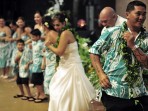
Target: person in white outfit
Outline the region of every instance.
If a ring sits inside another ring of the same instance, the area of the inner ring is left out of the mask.
[[[56,72],[52,78],[50,83],[50,87],[49,91],[50,99],[48,111],[88,111],[90,102],[93,99],[95,99],[95,90],[94,88],[85,74],[81,59],[80,58],[78,50],[78,47],[75,36],[69,28],[66,28],[66,18],[64,14],[62,13],[57,13],[53,18],[53,25],[55,29],[59,32],[59,38],[57,38],[57,46],[53,46],[54,44],[51,40],[46,42],[45,44],[47,48],[52,51],[58,56],[60,57],[59,65],[58,66]]]

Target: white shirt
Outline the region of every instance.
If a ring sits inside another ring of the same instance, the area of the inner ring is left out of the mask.
[[[116,22],[114,26],[119,26],[125,21],[126,21],[128,20],[118,15],[116,16],[118,16]],[[104,31],[108,28],[104,27],[101,32],[101,34],[105,32]]]

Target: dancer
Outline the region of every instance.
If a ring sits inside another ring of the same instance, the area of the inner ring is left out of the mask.
[[[28,62],[28,65],[32,64],[32,71],[31,84],[32,82],[35,86],[37,90],[37,92],[34,102],[37,103],[44,102],[42,101],[47,100],[47,98],[45,94],[44,95],[43,84],[44,79],[43,77],[43,73],[41,68],[42,58],[43,60],[42,51],[44,47],[43,41],[42,43],[41,38],[41,31],[40,33],[39,29],[35,29],[31,31],[32,37],[32,49],[33,57],[33,61]]]
[[[56,69],[56,54],[52,52],[52,51],[47,48],[45,48],[44,53],[44,57],[43,61],[44,59],[44,64],[43,66],[45,67],[44,80],[44,90],[45,94],[49,95],[49,90],[51,78],[52,78],[54,73],[55,73]],[[58,36],[58,34],[54,29],[51,23],[51,17],[49,16],[47,16],[43,18],[43,21],[44,29],[46,33],[45,32],[46,37],[45,38],[45,42],[51,40],[55,43],[56,43],[56,40]]]
[[[9,66],[8,68],[7,63],[8,59],[10,59],[9,55],[10,49],[10,43],[8,42],[11,37],[11,31],[9,27],[5,25],[5,19],[2,17],[0,17],[0,67],[2,70],[2,75],[0,77],[6,79],[8,78]]]
[[[148,93],[144,84],[143,77],[142,79],[143,70],[144,68],[148,68],[148,34],[142,26],[146,18],[146,6],[143,2],[139,1],[132,1],[127,5],[126,14],[127,22],[124,22],[121,26],[117,27],[108,28],[106,32],[104,32],[91,48],[90,51],[90,55],[92,62],[93,65],[96,70],[97,74],[98,75],[100,84],[102,88],[100,92],[100,95],[102,92],[102,97],[101,99],[103,103],[106,108],[106,111],[148,111]],[[105,56],[104,62],[101,61],[103,52],[104,53],[106,53]]]
[[[20,74],[20,66],[19,68],[20,64],[20,60],[22,56],[24,49],[25,44],[23,40],[21,40],[21,39],[17,41],[17,49],[18,49],[16,53],[17,56],[15,58],[15,65],[14,70],[17,75],[17,77],[16,82],[18,86],[21,93],[22,94],[18,94],[13,97],[15,98],[19,98],[20,96],[22,100],[28,100],[33,101],[34,100],[31,94],[31,92],[29,86],[29,77],[28,76],[24,77],[21,77]],[[27,92],[28,96],[26,96],[23,88],[23,83],[25,87]]]
[[[54,43],[51,41],[47,41],[45,44],[46,46],[58,56],[60,56],[59,67],[58,65],[57,70],[52,79],[50,83],[50,93],[49,91],[50,97],[49,107],[48,111],[88,111],[89,109],[89,104],[91,100],[95,98],[95,91],[93,87],[85,74],[84,69],[82,65],[82,61],[81,60],[78,52],[78,48],[76,40],[73,34],[70,30],[67,29],[62,31],[63,28],[66,28],[66,21],[65,21],[67,17],[62,13],[57,13],[53,18],[53,25],[55,29],[59,32],[60,38],[57,38],[58,44],[57,48],[52,45]]]
[[[43,40],[44,42],[45,38],[45,31],[44,26],[42,21],[43,19],[43,13],[42,15],[41,11],[36,11],[34,15],[34,20],[36,24],[35,23],[34,29],[39,29],[41,33],[41,40]]]

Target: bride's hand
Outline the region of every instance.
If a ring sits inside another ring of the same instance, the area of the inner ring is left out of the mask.
[[[50,41],[45,41],[45,46],[47,47],[52,44]]]

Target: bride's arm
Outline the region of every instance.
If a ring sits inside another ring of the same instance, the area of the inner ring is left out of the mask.
[[[69,33],[68,31],[65,31],[61,34],[59,43],[57,47],[57,48],[52,45],[50,41],[45,42],[45,45],[52,51],[57,55],[60,56],[62,56],[65,51],[66,48],[69,42],[69,36],[70,38]]]

